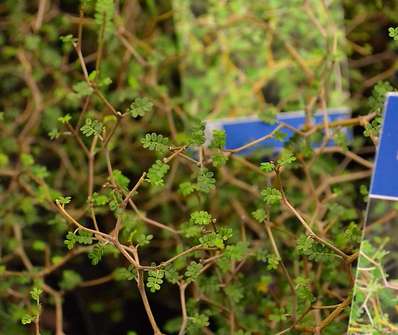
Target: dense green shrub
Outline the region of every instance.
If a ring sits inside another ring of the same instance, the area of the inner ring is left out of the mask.
[[[224,149],[225,135],[221,132],[216,133],[210,146],[205,147],[204,120],[185,110],[192,97],[182,93],[179,66],[184,58],[184,49],[178,51],[171,4],[167,1],[62,0],[58,1],[6,0],[0,4],[0,86],[1,90],[0,155],[1,204],[0,209],[0,333],[5,334],[174,334],[343,334],[347,326],[361,226],[366,188],[372,167],[371,158],[377,139],[384,93],[392,88],[389,83],[378,82],[389,79],[395,71],[393,38],[388,42],[388,26],[394,24],[396,5],[345,1],[348,38],[345,44],[350,54],[354,116],[348,121],[325,122],[317,127],[311,123],[314,110],[325,107],[330,92],[327,80],[328,73],[315,68],[313,82],[301,84],[307,98],[293,107],[306,107],[308,123],[288,143],[278,156],[264,160],[261,151],[248,158]],[[336,62],[328,48],[320,55],[319,68]],[[313,149],[313,144],[334,138],[338,146]],[[354,127],[356,136],[351,144],[344,136],[343,127]],[[289,101],[283,94],[279,97],[283,112]],[[269,135],[283,140],[279,131]],[[283,92],[283,79],[277,86]],[[370,104],[363,98],[371,94]]]

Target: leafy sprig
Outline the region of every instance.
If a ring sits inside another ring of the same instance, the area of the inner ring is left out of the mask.
[[[170,168],[169,165],[165,163],[160,160],[157,160],[150,168],[148,171],[146,180],[153,186],[163,186],[164,184],[164,178]]]
[[[128,109],[127,111],[130,116],[134,118],[141,117],[142,117],[153,109],[153,103],[149,98],[145,97],[137,97],[131,104]]]
[[[153,293],[159,290],[160,290],[162,283],[163,285],[164,271],[162,270],[155,270],[153,271],[149,271],[148,274],[147,283],[146,285],[150,290]]]
[[[151,134],[146,134],[144,138],[141,139],[141,143],[143,144],[143,147],[149,150],[159,152],[160,154],[164,154],[165,153],[169,150],[170,144],[168,137],[164,137],[163,135],[154,133],[149,133]]]
[[[100,136],[102,133],[104,129],[104,125],[99,121],[94,119],[88,118],[85,120],[85,124],[81,127],[81,131],[86,137],[90,137],[94,135],[96,136]]]

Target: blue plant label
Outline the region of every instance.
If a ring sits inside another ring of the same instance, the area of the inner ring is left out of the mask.
[[[280,130],[285,136],[283,141],[281,141],[271,138],[241,152],[241,154],[247,154],[258,148],[271,148],[275,151],[281,150],[285,144],[295,133],[294,129],[302,129],[305,122],[305,114],[302,110],[297,112],[285,112],[277,115],[277,122],[273,125],[265,123],[256,117],[234,118],[208,121],[206,126],[207,138],[209,139],[213,130],[217,129],[224,130],[226,134],[226,144],[225,149],[230,150],[237,149],[274,131],[279,125],[284,124],[290,128],[284,127]],[[331,109],[327,110],[328,123],[339,120],[347,119],[351,117],[351,110],[342,108],[340,109]],[[322,124],[324,121],[324,113],[319,112],[314,115],[313,120],[315,124]],[[348,138],[352,138],[352,133],[347,129],[343,129]],[[336,145],[332,138],[327,145],[332,146]]]
[[[388,94],[384,109],[383,121],[375,163],[370,191],[370,197],[389,200],[398,200],[398,94],[394,93]]]

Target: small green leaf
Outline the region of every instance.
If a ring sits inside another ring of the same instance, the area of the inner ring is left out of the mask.
[[[187,196],[194,192],[195,188],[193,184],[190,182],[184,182],[179,185],[179,193],[183,195],[183,196]]]
[[[85,121],[85,123],[80,129],[83,134],[88,137],[94,135],[98,136],[101,135],[104,129],[104,125],[99,121],[94,119],[87,118]]]
[[[153,103],[149,98],[145,97],[137,97],[131,104],[127,111],[130,116],[134,118],[141,117],[142,117],[147,113],[151,111],[153,107]]]
[[[69,123],[69,122],[72,118],[70,114],[65,114],[64,116],[60,117],[56,120],[59,120],[57,121],[63,124]]]
[[[123,174],[120,170],[116,169],[112,171],[112,177],[115,183],[120,187],[125,190],[127,190],[130,182],[129,178],[124,175]]]
[[[214,178],[214,173],[205,169],[203,169],[198,176],[197,181],[197,185],[196,183],[195,188],[199,191],[204,193],[208,193],[215,188],[215,185],[216,181]]]
[[[281,199],[282,199],[282,195],[280,191],[276,189],[271,187],[267,187],[261,191],[261,195],[264,202],[268,205],[272,205],[280,203]]]
[[[30,291],[30,294],[33,300],[38,304],[40,299],[40,295],[42,294],[43,290],[41,288],[35,287]]]
[[[109,86],[112,82],[112,79],[108,77],[103,77],[105,78],[101,78],[98,82],[97,85],[100,87],[105,87]]]
[[[289,165],[296,161],[296,157],[294,156],[292,152],[286,149],[282,149],[280,157],[277,162],[279,164],[277,165],[284,166]]]
[[[190,222],[191,224],[200,225],[207,225],[211,223],[212,221],[212,217],[208,212],[204,211],[195,211],[197,212],[193,212],[190,217]]]
[[[342,249],[346,248],[351,247],[351,248],[361,242],[362,232],[358,225],[354,222],[351,222],[347,228],[342,232],[339,233],[336,237],[336,246]]]
[[[232,229],[223,227],[218,230],[218,232],[212,232],[200,237],[199,241],[203,246],[211,248],[214,247],[220,249],[224,249],[225,247],[225,241],[232,237]]]
[[[104,245],[98,244],[96,244],[92,250],[88,253],[88,257],[91,261],[92,265],[97,265],[101,260],[104,253]]]
[[[194,145],[201,145],[205,143],[205,123],[203,122],[198,122],[194,124],[189,134],[189,144]]]
[[[70,251],[73,248],[76,243],[87,245],[88,245],[92,244],[93,240],[92,235],[90,232],[84,231],[79,231],[78,235],[72,232],[68,232],[65,239],[64,243]]]
[[[208,316],[204,314],[194,313],[191,317],[190,315],[188,329],[192,329],[193,327],[193,332],[197,331],[195,330],[200,330],[204,328],[205,327],[209,326],[209,318]],[[192,332],[191,330],[190,333]]]
[[[69,35],[61,36],[60,35],[60,39],[63,44],[65,47],[69,47],[73,45],[73,43],[77,43],[77,39],[71,34],[67,34]]]
[[[226,142],[226,134],[224,130],[214,129],[216,130],[213,130],[211,143],[210,143],[209,147],[213,149],[224,149]]]
[[[143,233],[140,233],[134,237],[134,241],[136,242],[138,246],[142,247],[148,245],[153,238],[153,235],[149,234],[147,235]]]
[[[280,262],[280,258],[278,256],[274,254],[271,254],[267,256],[267,269],[270,270],[276,270],[278,267]]]
[[[169,149],[170,146],[169,139],[160,134],[153,133],[149,134],[149,133],[144,136],[141,140],[142,145],[143,143],[143,147],[149,150],[158,152],[162,154],[166,153]]]
[[[104,194],[100,194],[96,192],[94,192],[92,196],[92,201],[95,207],[96,206],[102,206],[106,205],[109,201],[109,198]]]
[[[165,270],[165,276],[166,280],[172,284],[176,284],[178,281],[179,280],[179,276],[178,272],[174,266],[168,266]]]
[[[256,211],[252,212],[253,217],[259,222],[261,223],[262,222],[265,220],[267,215],[266,214],[265,210],[261,208],[257,209]]]
[[[48,136],[49,136],[51,140],[55,140],[55,139],[59,138],[60,134],[61,135],[59,131],[57,131],[59,130],[55,128],[51,130],[48,134]]]
[[[249,249],[248,248],[249,246],[247,242],[245,242],[241,241],[236,244],[227,246],[224,253],[224,256],[231,260],[237,261],[242,260],[247,253]]]
[[[398,27],[389,27],[388,32],[389,32],[389,36],[395,40],[396,41],[398,41]]]
[[[160,160],[157,160],[151,167],[148,171],[146,180],[153,186],[163,186],[164,184],[164,178],[168,171],[170,167],[165,163]]]
[[[33,175],[40,179],[44,179],[48,177],[50,175],[46,167],[45,166],[37,165],[33,165],[32,167],[32,171]]]
[[[311,260],[318,261],[322,261],[328,259],[330,254],[327,248],[323,245],[322,245],[315,241],[309,236],[308,236],[301,234],[297,241],[296,250],[299,255],[303,255],[307,257]]]
[[[89,81],[94,81],[96,79],[97,75],[97,70],[96,72],[95,70],[91,72],[88,77]]]
[[[73,89],[77,96],[80,98],[91,95],[93,92],[93,88],[85,81],[81,81],[73,85]]]
[[[79,230],[79,232],[77,236],[77,242],[81,244],[89,245],[93,243],[93,240],[92,233],[84,230]]]
[[[72,232],[68,232],[66,237],[64,241],[64,243],[67,247],[69,251],[70,250],[73,249],[74,246],[77,242],[77,236]]]
[[[311,288],[310,281],[309,279],[304,277],[305,276],[300,276],[295,279],[295,286],[297,297],[299,301],[305,304],[306,303],[312,303],[315,299],[312,293]]]
[[[195,262],[193,260],[188,266],[185,273],[185,276],[187,279],[188,284],[190,282],[196,281],[197,277],[198,278],[203,267],[203,265]]]
[[[272,162],[264,162],[260,164],[260,169],[264,172],[269,173],[273,171],[274,171],[275,167],[275,164]]]
[[[69,196],[63,197],[65,196],[61,196],[56,199],[56,203],[57,202],[61,205],[63,206],[70,203],[72,198]]]
[[[95,4],[95,21],[100,30],[104,24],[104,28],[105,36],[108,36],[114,29],[113,19],[115,11],[115,7],[114,2],[113,0],[97,0]]]
[[[147,284],[146,285],[146,286],[151,289],[149,290],[153,293],[161,289],[161,285],[163,283],[164,271],[162,270],[153,270],[148,272]]]
[[[217,168],[218,167],[224,166],[228,160],[228,157],[222,153],[219,153],[212,155],[212,162],[213,166]]]
[[[28,314],[24,314],[21,319],[21,323],[24,325],[32,323],[33,319],[34,321],[34,316],[32,316]]]

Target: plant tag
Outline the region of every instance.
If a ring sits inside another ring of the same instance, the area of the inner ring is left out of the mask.
[[[398,260],[397,254],[398,246],[398,156],[398,94],[390,93],[387,98],[384,110],[383,123],[379,141],[369,195],[363,238],[360,247],[352,306],[351,306],[348,335],[383,334],[398,334]]]
[[[369,197],[398,201],[398,94],[390,93],[387,97],[383,120],[383,124],[378,149],[376,154],[376,158]]]
[[[225,149],[232,150],[240,148],[256,140],[261,138],[275,130],[279,126],[283,126],[280,131],[284,136],[282,141],[274,138],[268,139],[240,152],[242,154],[247,154],[256,149],[263,148],[272,148],[273,151],[278,151],[282,149],[284,145],[294,134],[298,130],[302,130],[305,123],[305,115],[304,111],[299,111],[295,112],[290,112],[278,113],[276,124],[268,124],[255,117],[228,118],[224,119],[207,121],[206,128],[206,133],[207,141],[210,142],[213,130],[224,130],[226,134],[226,144]],[[327,110],[327,114],[328,122],[332,122],[351,118],[351,111],[345,107],[340,109],[331,109]],[[313,118],[315,124],[320,125],[325,122],[325,117],[323,112],[317,112]],[[343,131],[348,139],[352,139],[352,132],[348,129],[344,127]],[[332,137],[327,144],[327,146],[334,146],[335,143]],[[313,147],[319,147],[322,140]]]

